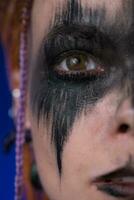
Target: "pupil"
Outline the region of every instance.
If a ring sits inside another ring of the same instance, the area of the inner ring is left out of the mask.
[[[76,65],[80,63],[80,59],[76,58],[72,58],[71,60],[70,58],[70,63],[71,67],[72,65]]]
[[[85,68],[85,58],[84,60],[82,56],[78,56],[76,57],[69,57],[66,61],[66,62],[68,69],[73,71],[84,70]]]

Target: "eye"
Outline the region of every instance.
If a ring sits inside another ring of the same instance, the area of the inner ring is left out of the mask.
[[[99,62],[98,62],[91,56],[87,53],[79,52],[74,52],[69,55],[66,55],[62,56],[62,60],[59,62],[57,63],[59,64],[54,67],[55,71],[60,74],[64,73],[65,74],[77,74],[77,73],[81,74],[85,73],[92,74],[96,75],[95,74],[104,72],[104,68],[101,66]]]

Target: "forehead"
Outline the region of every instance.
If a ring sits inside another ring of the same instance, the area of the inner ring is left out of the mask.
[[[92,12],[101,10],[105,11],[105,20],[114,27],[115,26],[123,27],[122,28],[122,32],[127,31],[125,30],[129,29],[133,22],[133,18],[134,2],[133,0],[124,0],[126,1],[120,0],[91,0],[34,0],[34,4],[32,14],[32,23],[33,47],[33,51],[36,51],[40,46],[41,42],[44,37],[49,31],[50,24],[52,24],[53,23],[55,19],[55,15],[61,10],[66,9],[68,2],[70,5],[70,9],[72,13],[76,9],[72,9],[72,5],[75,6],[77,2],[83,9],[86,8],[90,9]],[[88,18],[90,17],[85,15],[87,14],[86,13],[83,15]],[[100,16],[97,18],[101,17],[101,12],[100,12]]]

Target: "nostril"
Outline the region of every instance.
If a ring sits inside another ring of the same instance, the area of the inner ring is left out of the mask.
[[[130,131],[130,126],[128,124],[124,123],[123,123],[119,126],[118,131],[118,132],[123,134],[128,133],[129,129]]]

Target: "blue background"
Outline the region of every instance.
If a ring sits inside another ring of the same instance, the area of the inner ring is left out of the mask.
[[[5,60],[6,57],[3,50],[2,45],[0,42],[0,200],[13,200],[14,198],[14,184],[15,164],[15,156],[14,145],[13,145],[8,153],[5,153],[3,149],[3,144],[4,140],[10,133],[14,131],[14,124],[12,119],[8,114],[12,106],[12,101],[11,92],[9,86],[7,72],[7,68]]]

